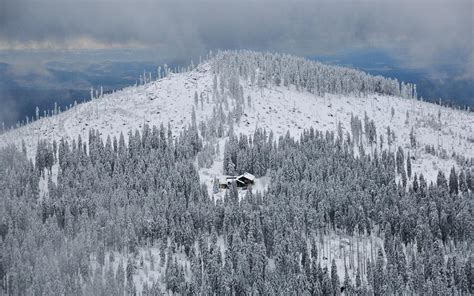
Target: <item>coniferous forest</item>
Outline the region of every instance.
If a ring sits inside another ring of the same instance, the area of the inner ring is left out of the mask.
[[[178,134],[173,134],[170,126],[144,126],[125,135],[104,137],[99,130],[90,129],[86,139],[39,140],[33,154],[25,147],[8,146],[0,150],[0,295],[380,295],[470,295],[474,293],[473,255],[473,205],[474,173],[471,166],[439,172],[436,182],[428,182],[423,175],[412,174],[410,154],[402,148],[377,145],[377,130],[370,118],[351,118],[351,131],[322,132],[313,128],[304,130],[299,136],[289,135],[275,137],[272,131],[257,127],[251,136],[233,131],[252,98],[246,101],[239,79],[256,84],[291,85],[316,94],[326,93],[355,94],[378,93],[416,98],[414,86],[352,70],[319,64],[291,57],[244,52],[239,54],[223,52],[217,55],[213,65],[215,73],[213,99],[216,103],[212,118],[200,122],[193,111],[191,123]],[[219,149],[215,144],[218,139],[225,139],[222,172],[232,175],[250,172],[258,178],[266,176],[271,180],[266,191],[240,190],[234,182],[219,199],[217,184],[212,189],[201,183],[198,168],[211,165]],[[352,251],[339,258],[325,247],[331,236],[348,237]],[[225,115],[227,97],[232,100],[233,109]],[[138,282],[138,274],[145,274],[146,280]]]
[[[396,180],[396,170],[405,171],[405,162],[396,163],[396,156],[386,151],[370,156],[363,153],[355,157],[352,142],[332,134],[308,130],[298,139],[287,136],[274,141],[271,134],[258,130],[252,139],[231,135],[226,147],[237,171],[250,171],[258,175],[269,170],[273,181],[267,192],[254,194],[250,189],[241,200],[235,186],[228,190],[223,200],[212,201],[206,188],[201,186],[193,160],[202,148],[197,129],[191,127],[174,140],[166,129],[146,126],[143,130],[130,133],[126,144],[123,136],[103,142],[96,131],[90,130],[89,140],[38,145],[37,157],[34,163],[13,146],[1,150],[1,259],[0,272],[2,292],[11,295],[91,295],[117,295],[137,293],[132,276],[140,263],[138,248],[159,245],[159,257],[153,258],[154,268],[166,270],[162,282],[143,287],[142,295],[155,295],[168,291],[181,294],[228,295],[259,294],[338,295],[343,285],[346,294],[355,295],[417,294],[466,295],[473,292],[472,256],[470,252],[472,240],[472,193],[474,182],[471,171],[452,172],[447,176],[440,172],[436,184],[427,184],[422,175],[411,177],[407,190]],[[381,235],[384,244],[368,262],[356,263],[359,269],[354,280],[348,275],[341,279],[333,269],[322,268],[318,259],[316,242],[321,234],[337,230],[348,234]],[[48,178],[49,198],[38,201],[40,176]],[[57,184],[51,181],[51,165],[59,164]],[[127,254],[127,259],[117,263],[116,254]]]

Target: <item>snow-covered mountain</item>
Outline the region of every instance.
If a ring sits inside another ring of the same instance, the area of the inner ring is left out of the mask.
[[[160,293],[203,294],[258,294],[255,290],[285,294],[294,290],[335,295],[354,282],[361,294],[421,293],[435,285],[455,293],[470,290],[472,253],[472,207],[474,143],[474,113],[440,106],[416,99],[416,86],[346,68],[330,66],[291,56],[243,51],[221,52],[186,72],[172,73],[166,68],[164,77],[139,85],[104,95],[25,125],[0,135],[0,246],[8,246],[0,256],[0,287],[18,294],[53,294],[60,289],[69,295],[82,289],[85,295],[103,293],[150,295]],[[236,186],[221,190],[217,179],[226,174],[240,174],[247,171],[256,175],[252,190],[238,190]],[[1,149],[13,144],[21,149]],[[433,272],[426,278],[425,269]],[[446,276],[438,271],[447,268]]]
[[[265,79],[262,70],[256,67],[257,78],[243,75],[239,75],[238,83],[241,87],[245,101],[241,120],[233,126],[236,133],[252,134],[256,128],[263,128],[274,133],[276,139],[288,132],[292,135],[298,135],[305,129],[312,127],[323,131],[336,131],[340,123],[343,132],[351,134],[351,116],[363,120],[366,115],[375,122],[377,134],[376,142],[370,147],[366,142],[366,148],[369,152],[378,146],[378,150],[389,148],[387,141],[387,127],[395,134],[391,148],[393,150],[400,146],[414,157],[412,165],[414,173],[423,173],[428,180],[435,180],[438,170],[448,172],[453,166],[457,167],[467,160],[474,158],[474,113],[468,111],[440,106],[417,99],[390,95],[382,95],[375,92],[360,93],[355,90],[344,94],[324,93],[315,93],[293,84],[277,86],[273,80],[260,84],[258,79]],[[221,53],[189,71],[178,73],[168,72],[166,77],[137,86],[129,87],[75,106],[64,112],[38,120],[0,135],[0,147],[13,143],[19,146],[24,140],[29,156],[34,156],[37,143],[41,139],[58,140],[63,137],[71,141],[79,136],[86,138],[90,129],[97,129],[104,139],[108,136],[119,136],[122,132],[126,138],[129,131],[142,128],[144,124],[153,125],[170,125],[175,136],[187,125],[191,123],[192,110],[195,109],[197,121],[206,121],[212,117],[213,111],[224,105],[224,112],[228,113],[234,108],[236,103],[226,84],[224,98],[217,100],[214,93],[215,80],[219,85],[224,76],[218,73],[223,64],[229,68],[229,61],[239,56],[244,57],[250,52]],[[410,132],[415,136],[416,147],[411,146]],[[195,102],[195,94],[198,94],[198,103]],[[222,172],[211,172],[210,176]],[[435,150],[426,149],[427,145]],[[346,68],[332,67],[341,70]]]

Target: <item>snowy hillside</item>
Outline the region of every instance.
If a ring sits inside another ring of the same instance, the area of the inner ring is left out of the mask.
[[[263,87],[251,82],[250,78],[239,77],[246,102],[250,96],[250,105],[246,105],[241,121],[233,127],[236,133],[252,134],[257,127],[272,130],[276,137],[289,133],[296,135],[311,127],[324,131],[337,131],[338,124],[342,124],[343,132],[351,132],[351,115],[363,120],[365,114],[376,123],[377,137],[381,135],[386,139],[381,145],[379,137],[373,146],[387,148],[387,126],[395,133],[395,140],[391,148],[393,152],[399,145],[415,157],[413,164],[413,173],[423,173],[428,180],[435,180],[438,169],[447,173],[451,167],[460,165],[453,155],[463,156],[468,159],[474,157],[474,113],[440,106],[418,100],[384,95],[369,94],[360,96],[335,94],[316,95],[304,90],[297,90],[294,85],[284,86],[269,84]],[[141,85],[124,89],[76,106],[67,111],[34,122],[0,135],[0,147],[13,143],[19,146],[24,140],[30,157],[34,156],[36,145],[39,139],[58,140],[62,137],[71,140],[80,135],[85,139],[90,128],[99,130],[105,140],[108,135],[118,137],[122,131],[126,139],[128,131],[142,128],[144,123],[151,126],[170,125],[175,136],[190,122],[193,106],[196,110],[197,121],[204,121],[212,116],[213,109],[219,107],[213,95],[213,83],[215,58],[203,63],[191,71],[182,73],[170,73],[167,77]],[[413,129],[416,140],[416,148],[410,147],[410,133]],[[435,147],[435,153],[426,153],[426,144]],[[235,102],[228,97],[229,106],[224,112],[229,112]],[[196,92],[199,96],[197,106],[194,97]],[[367,145],[366,151],[374,150]]]
[[[472,288],[472,209],[474,142],[474,113],[440,106],[417,100],[415,86],[349,69],[325,65],[290,56],[243,51],[220,53],[187,72],[165,74],[163,78],[92,99],[53,116],[48,116],[0,135],[0,251],[0,289],[18,294],[37,294],[92,295],[102,291],[104,295],[155,295],[175,293],[182,295],[224,295],[291,294],[338,295],[344,289],[359,291],[360,295],[423,294],[425,290],[444,289],[443,295],[466,293]],[[227,182],[224,175],[245,176],[239,188],[236,182]]]

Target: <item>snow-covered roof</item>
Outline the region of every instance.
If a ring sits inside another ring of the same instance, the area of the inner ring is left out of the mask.
[[[247,172],[244,173],[244,174],[238,177],[238,178],[243,177],[247,178],[249,180],[253,181],[255,180],[255,176]]]
[[[223,176],[219,177],[219,183],[222,184],[229,184],[234,181],[242,183],[245,183],[240,179],[244,178],[253,182],[254,182],[255,178],[255,176],[247,172],[238,176]]]

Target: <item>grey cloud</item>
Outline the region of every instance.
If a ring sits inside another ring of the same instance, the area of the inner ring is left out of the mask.
[[[437,1],[394,1],[388,0],[372,1],[314,1],[304,0],[290,1],[238,0],[151,1],[99,0],[95,1],[59,0],[0,0],[0,43],[12,47],[24,44],[49,44],[52,48],[75,47],[79,38],[84,46],[93,45],[155,48],[179,56],[194,56],[215,48],[246,48],[285,52],[303,55],[334,52],[350,47],[372,47],[383,48],[393,53],[408,67],[420,67],[437,69],[432,65],[439,64],[441,59],[450,59],[460,67],[466,65],[473,53],[473,5],[471,0]]]

